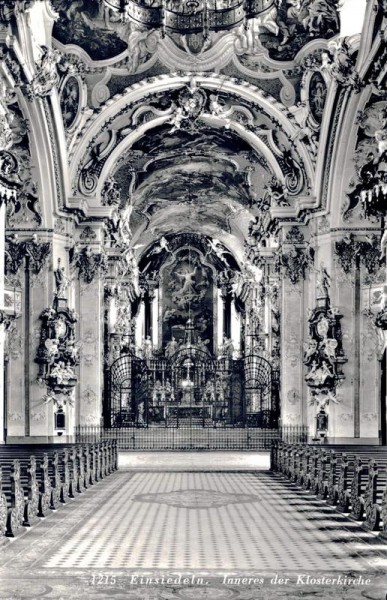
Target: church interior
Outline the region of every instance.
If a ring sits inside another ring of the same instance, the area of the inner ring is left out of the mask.
[[[387,561],[387,262],[387,5],[384,0],[7,0],[0,0],[0,361],[0,598],[226,599],[288,598],[384,598]]]

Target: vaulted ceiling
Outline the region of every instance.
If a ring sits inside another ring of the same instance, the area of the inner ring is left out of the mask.
[[[313,52],[339,31],[337,5],[334,0],[309,0],[301,5],[251,0],[232,2],[228,0],[183,2],[94,0],[89,1],[52,0],[59,15],[53,30],[56,45],[78,69],[81,62],[84,117],[77,117],[69,108],[72,95],[79,101],[82,95],[70,76],[63,89],[62,100],[69,137],[74,197],[89,197],[91,204],[112,205],[101,196],[106,180],[113,181],[116,190],[115,209],[130,212],[130,243],[145,252],[162,236],[185,233],[198,233],[221,241],[241,262],[252,225],[275,199],[295,214],[296,198],[310,195],[316,153],[311,152],[312,142],[300,135],[299,124],[308,120],[308,107],[302,108],[303,63],[309,46]],[[315,76],[320,95],[319,117],[312,116],[311,136],[317,139],[326,97],[326,86],[323,76]],[[171,85],[162,87],[168,77]]]

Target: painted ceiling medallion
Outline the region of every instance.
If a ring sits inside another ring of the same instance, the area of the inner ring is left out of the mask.
[[[180,508],[200,509],[205,508],[218,508],[232,504],[248,503],[261,501],[261,498],[257,495],[220,492],[215,490],[209,490],[187,489],[185,490],[178,490],[162,493],[153,493],[136,495],[133,499],[138,502],[143,502],[163,504]]]

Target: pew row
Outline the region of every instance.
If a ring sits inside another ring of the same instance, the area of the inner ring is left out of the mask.
[[[381,532],[381,537],[387,539],[387,448],[382,446],[319,446],[274,442],[271,451],[271,470],[282,475],[302,489],[309,490],[319,498],[325,501],[339,511],[350,514],[356,521],[362,521],[366,527],[372,530]]]
[[[49,515],[51,510],[56,510],[70,498],[74,498],[102,479],[117,470],[118,461],[116,440],[111,440],[88,444],[77,444],[16,446],[12,445],[0,447],[0,536],[13,537],[24,527],[29,527],[40,519]]]

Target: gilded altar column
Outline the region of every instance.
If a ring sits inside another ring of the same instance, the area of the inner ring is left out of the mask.
[[[221,288],[220,290],[218,287],[216,291],[217,295],[217,326],[216,345],[215,352],[219,353],[219,351],[222,347],[223,343],[224,321],[224,302]]]
[[[234,299],[231,302],[231,338],[234,349],[234,357],[239,357],[241,349],[241,318],[237,311]]]
[[[159,316],[159,292],[157,288],[153,290],[151,298],[151,336],[153,349],[158,349],[159,345],[159,338],[158,334],[159,330],[159,322],[158,324]]]
[[[142,299],[139,306],[137,314],[135,318],[135,342],[136,348],[142,348],[145,337],[145,304],[143,299]]]

